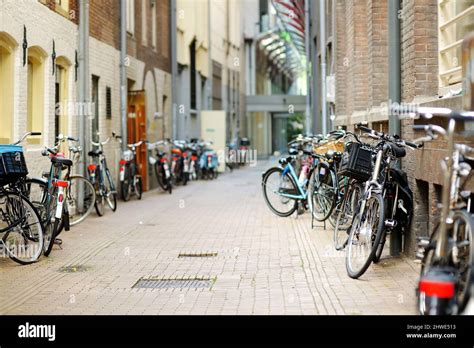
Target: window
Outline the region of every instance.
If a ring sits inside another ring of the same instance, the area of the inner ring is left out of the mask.
[[[92,75],[92,91],[91,89],[93,108],[93,113],[91,121],[91,130],[92,134],[91,137],[95,142],[99,141],[98,133],[99,131],[99,101],[100,103],[99,96],[99,77],[94,75]]]
[[[152,12],[152,47],[155,48],[156,48],[157,44],[157,13],[156,0],[151,0]]]
[[[14,41],[0,32],[0,126],[0,143],[4,144],[12,142],[13,114],[13,86],[14,82],[13,78],[14,66]]]
[[[191,110],[196,110],[197,106],[196,84],[196,40],[193,40],[193,41],[190,46],[190,96]]]
[[[46,54],[40,47],[30,47],[28,50],[28,62],[27,85],[27,131],[38,132],[43,132],[44,114],[44,58]],[[30,137],[28,140],[29,143],[40,144],[41,137]]]
[[[439,61],[440,87],[446,87],[460,83],[462,78],[461,55],[461,47],[463,38],[470,32],[474,31],[474,0],[439,0]]]
[[[141,18],[142,26],[142,45],[147,46],[147,9],[148,1],[146,0],[142,0],[142,14]]]
[[[71,66],[71,62],[64,56],[59,56],[61,57],[56,58],[55,81],[55,100],[56,104],[55,121],[55,132],[56,136],[59,134],[70,134],[69,127],[68,117],[69,101],[69,88],[68,84],[69,68]],[[64,146],[63,149],[65,152],[68,146]]]
[[[127,32],[131,34],[132,35],[134,35],[135,29],[135,1],[133,0],[126,0],[127,9],[126,24]]]
[[[110,87],[106,87],[106,119],[112,119],[112,102],[111,89]]]

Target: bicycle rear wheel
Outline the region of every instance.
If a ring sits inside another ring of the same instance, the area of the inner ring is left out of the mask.
[[[117,208],[117,194],[113,180],[110,172],[108,168],[105,170],[106,176],[105,184],[106,192],[106,200],[109,207],[113,212],[115,212]]]
[[[68,209],[70,223],[71,227],[80,223],[86,219],[90,214],[94,208],[95,203],[97,202],[96,197],[96,192],[94,187],[90,181],[85,178],[81,176],[70,176],[70,184],[67,197]],[[79,204],[79,199],[80,189],[82,189],[83,197],[83,204]]]
[[[362,209],[359,207],[356,215],[353,220],[346,250],[346,269],[349,277],[356,279],[363,275],[371,264],[378,246],[382,237],[384,226],[384,201],[382,195],[373,192],[367,200],[362,202]]]
[[[124,178],[122,182],[121,180],[121,195],[123,200],[125,201],[129,201],[130,199],[131,182],[132,178],[131,173],[131,168],[129,164],[127,164],[124,169]]]
[[[313,172],[309,180],[308,191],[308,202],[310,210],[316,220],[322,222],[328,219],[334,208],[336,203],[338,191],[338,185],[335,171],[320,163]]]
[[[262,180],[262,187],[265,200],[268,206],[272,211],[272,212],[281,217],[287,217],[293,214],[297,208],[297,201],[294,199],[280,195],[283,193],[295,195],[299,194],[296,184],[288,172],[283,177],[283,169],[276,167],[266,172]]]
[[[3,193],[0,197],[0,229],[7,229],[3,235],[2,240],[4,248],[9,257],[16,262],[23,265],[34,263],[39,259],[43,250],[44,240],[44,230],[40,215],[32,203],[26,198],[20,194],[14,193]]]

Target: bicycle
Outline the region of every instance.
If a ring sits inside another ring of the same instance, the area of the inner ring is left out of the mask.
[[[115,212],[117,208],[117,193],[114,181],[113,181],[112,176],[108,167],[104,151],[104,146],[109,143],[111,139],[118,139],[114,132],[112,136],[101,142],[102,141],[95,142],[91,140],[91,144],[97,148],[89,152],[88,155],[94,160],[88,167],[89,179],[94,187],[96,192],[95,210],[99,216],[103,216],[105,212],[104,210],[106,201],[111,210]]]
[[[38,211],[27,197],[24,196],[23,191],[24,180],[28,172],[21,144],[28,136],[38,136],[42,134],[38,132],[27,132],[20,140],[13,144],[9,145],[0,145],[0,227],[1,243],[3,251],[14,261],[22,265],[30,264],[38,261],[43,251],[44,235],[44,228]]]
[[[159,185],[164,191],[168,191],[172,195],[172,186],[171,173],[167,157],[165,153],[159,150],[158,146],[167,144],[167,141],[157,141],[159,142],[149,143],[147,148],[150,150],[156,149],[156,154],[157,158],[150,157],[149,161],[151,165],[153,165],[155,173]]]
[[[71,226],[77,225],[86,219],[90,214],[93,208],[95,200],[95,190],[91,183],[84,177],[80,175],[71,175],[71,168],[82,152],[82,148],[71,146],[69,148],[70,155],[73,159],[65,158],[64,154],[59,151],[61,144],[67,142],[79,142],[74,138],[60,134],[57,139],[58,141],[52,148],[47,147],[42,151],[42,155],[49,158],[51,162],[50,168],[48,172],[43,173],[42,178],[27,178],[25,181],[24,192],[30,199],[39,212],[45,229],[44,248],[44,255],[48,257],[52,250],[54,244],[62,245],[62,240],[57,238],[63,230],[69,231]]]
[[[136,159],[136,154],[137,148],[147,141],[140,141],[133,144],[127,144],[128,149],[123,152],[122,157],[119,163],[120,165],[120,174],[121,190],[122,198],[125,202],[130,200],[131,193],[137,195],[138,199],[141,200],[143,191],[142,177],[140,171],[140,167]],[[121,138],[118,138],[120,142]]]
[[[340,169],[341,175],[352,177],[363,177],[367,179],[354,215],[349,232],[346,248],[346,269],[349,277],[356,279],[364,274],[372,262],[377,263],[380,259],[384,246],[387,233],[391,233],[397,225],[395,218],[398,209],[406,212],[408,223],[403,227],[408,229],[413,203],[406,203],[404,199],[398,200],[400,183],[396,180],[393,163],[406,155],[405,146],[417,149],[417,145],[411,142],[402,140],[397,136],[390,136],[359,124],[355,127],[364,132],[371,138],[376,140],[377,144],[371,149],[357,143],[352,143],[348,154]],[[375,163],[372,170],[372,160],[375,156]]]
[[[427,142],[437,139],[438,135],[447,139],[447,151],[449,155],[442,163],[442,168],[444,173],[440,219],[429,236],[418,238],[418,248],[417,257],[423,260],[417,291],[418,297],[418,307],[420,314],[431,315],[446,315],[463,313],[470,298],[474,277],[472,271],[474,259],[474,251],[472,246],[474,222],[471,192],[465,190],[465,186],[471,176],[474,163],[474,158],[467,155],[474,155],[474,149],[466,145],[456,143],[454,138],[457,121],[474,122],[474,112],[458,112],[443,108],[432,108],[420,107],[414,113],[426,119],[431,119],[434,114],[448,119],[448,125],[447,129],[434,125],[416,125],[412,127],[416,130],[422,130],[426,132],[427,136],[417,139],[416,142]]]
[[[291,216],[299,207],[305,207],[308,196],[308,177],[311,177],[312,171],[313,152],[302,148],[308,144],[312,144],[314,137],[300,137],[289,143],[290,149],[290,156],[279,159],[280,166],[271,168],[262,174],[262,188],[265,201],[272,212],[281,217],[286,217]],[[311,159],[303,163],[299,177],[296,173],[294,166],[297,156],[303,156],[308,155]],[[296,144],[300,145],[298,148],[291,147]],[[275,199],[270,199],[270,197],[275,197]]]

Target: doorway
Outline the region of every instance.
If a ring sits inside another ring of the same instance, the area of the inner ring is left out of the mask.
[[[146,140],[147,134],[146,120],[145,93],[144,89],[139,91],[129,91],[128,94],[127,131],[127,138],[128,144],[135,143],[142,140]],[[146,145],[143,145],[137,149],[137,161],[140,173],[142,176],[143,188],[145,192],[148,188],[147,164],[148,160],[147,153],[147,149]]]

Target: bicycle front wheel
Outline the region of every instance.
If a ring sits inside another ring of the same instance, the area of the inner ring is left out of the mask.
[[[106,174],[105,186],[106,190],[106,197],[107,203],[110,209],[114,212],[116,211],[117,207],[117,194],[113,180],[110,172],[108,168],[107,168],[105,172]]]
[[[342,250],[345,246],[347,242],[349,229],[354,217],[354,213],[361,195],[362,190],[362,186],[358,183],[352,183],[347,185],[347,192],[345,192],[342,201],[336,208],[337,216],[335,224],[334,233],[334,245],[336,250]]]
[[[67,197],[68,209],[70,224],[72,226],[79,224],[88,217],[94,208],[94,204],[96,203],[96,194],[95,189],[91,182],[87,179],[85,177],[76,175],[77,176],[71,176],[69,180],[70,184]],[[80,201],[81,191],[83,198],[82,204]]]
[[[44,238],[44,232],[41,217],[32,203],[20,194],[12,193],[4,193],[0,198],[0,210],[3,214],[0,217],[0,230],[7,229],[2,238],[2,240],[6,252],[12,260],[22,265],[29,264],[36,262],[43,252]]]
[[[378,246],[382,237],[384,226],[384,201],[382,196],[377,193],[372,193],[368,199],[361,202],[361,206],[357,207],[357,214],[354,218],[351,228],[346,250],[346,269],[349,277],[356,279],[363,275],[370,265],[375,255]]]
[[[272,212],[281,217],[287,217],[293,214],[297,207],[297,200],[281,195],[284,194],[299,195],[296,184],[288,172],[283,176],[283,169],[276,167],[266,172],[262,180],[262,187],[265,200]]]

